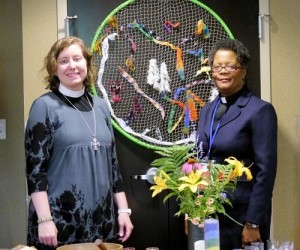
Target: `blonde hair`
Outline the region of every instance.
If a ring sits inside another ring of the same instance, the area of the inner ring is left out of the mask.
[[[57,90],[59,86],[60,81],[56,75],[57,67],[57,59],[60,54],[64,49],[69,47],[74,44],[78,44],[81,49],[83,55],[87,62],[87,76],[84,80],[83,84],[87,90],[90,90],[95,80],[95,71],[93,63],[93,56],[92,54],[81,39],[77,37],[68,37],[57,40],[51,48],[48,54],[45,58],[45,67],[48,73],[48,75],[44,78],[47,83],[47,89],[53,90]]]

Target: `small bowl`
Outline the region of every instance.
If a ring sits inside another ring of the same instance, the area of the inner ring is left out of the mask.
[[[71,244],[62,246],[57,248],[57,250],[99,250],[98,246],[94,243],[80,243],[76,244]],[[123,248],[123,246],[119,244],[111,243],[104,243],[108,250],[122,250]]]
[[[123,245],[112,243],[104,243],[108,250],[122,250],[123,249]]]

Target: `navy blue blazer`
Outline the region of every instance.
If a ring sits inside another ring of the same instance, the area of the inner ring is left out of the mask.
[[[251,166],[251,170],[253,177],[252,181],[247,181],[245,177],[240,178],[237,184],[237,188],[233,195],[233,211],[235,203],[241,203],[248,204],[247,212],[243,217],[245,221],[240,221],[242,224],[246,221],[257,224],[269,226],[270,222],[272,193],[275,180],[277,163],[277,116],[274,107],[270,104],[253,95],[245,85],[240,95],[233,104],[231,104],[222,118],[219,129],[211,148],[210,159],[215,160],[219,163],[224,163],[224,159],[232,156],[241,161],[245,162],[245,166]],[[197,141],[201,151],[202,149],[205,157],[209,147],[210,127],[214,108],[218,100],[218,96],[214,101],[207,103],[200,112],[197,135]]]

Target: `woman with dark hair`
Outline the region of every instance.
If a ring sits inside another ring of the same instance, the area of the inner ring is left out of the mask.
[[[245,163],[245,166],[249,166],[254,178],[249,182],[244,175],[238,180],[237,187],[232,196],[232,207],[226,207],[226,213],[240,224],[223,215],[219,215],[220,229],[220,242],[221,250],[230,250],[243,247],[257,241],[266,242],[270,235],[271,212],[272,194],[275,180],[277,163],[277,118],[276,113],[272,105],[253,95],[247,86],[246,81],[250,58],[247,48],[240,42],[229,38],[218,42],[213,47],[209,55],[209,61],[212,71],[212,79],[220,95],[213,101],[205,105],[200,114],[197,135],[197,142],[204,159],[218,163],[224,163],[225,158],[232,156]]]
[[[93,58],[81,39],[74,37],[68,37],[59,40],[53,45],[45,59],[45,64],[48,74],[46,78],[47,86],[51,91],[36,99],[32,105],[26,127],[25,137],[26,167],[28,190],[31,200],[29,207],[28,230],[28,245],[33,246],[40,250],[45,249],[54,249],[58,246],[75,243],[94,242],[97,238],[106,241],[112,241],[116,238],[115,225],[114,201],[118,209],[118,234],[121,241],[127,240],[132,232],[133,226],[129,216],[131,211],[128,207],[116,154],[115,142],[108,108],[103,99],[91,95],[89,91],[94,81]]]

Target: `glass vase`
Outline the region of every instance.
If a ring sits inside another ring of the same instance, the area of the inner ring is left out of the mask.
[[[204,234],[205,250],[219,250],[220,248],[220,238],[219,227],[219,223],[218,219],[208,218],[210,219],[206,219],[204,225]]]
[[[190,221],[188,221],[188,250],[219,250],[220,248],[220,240],[219,227],[219,223],[218,219],[214,219],[210,218],[206,219],[204,224],[204,228],[199,227],[199,226],[194,224]]]
[[[188,221],[188,250],[195,250],[195,244],[199,246],[199,241],[204,241],[204,229],[199,227],[191,222],[192,221]],[[198,248],[200,248],[201,247],[197,247],[197,250],[203,250]],[[201,242],[200,244],[202,245]],[[196,243],[197,241],[198,243]]]

